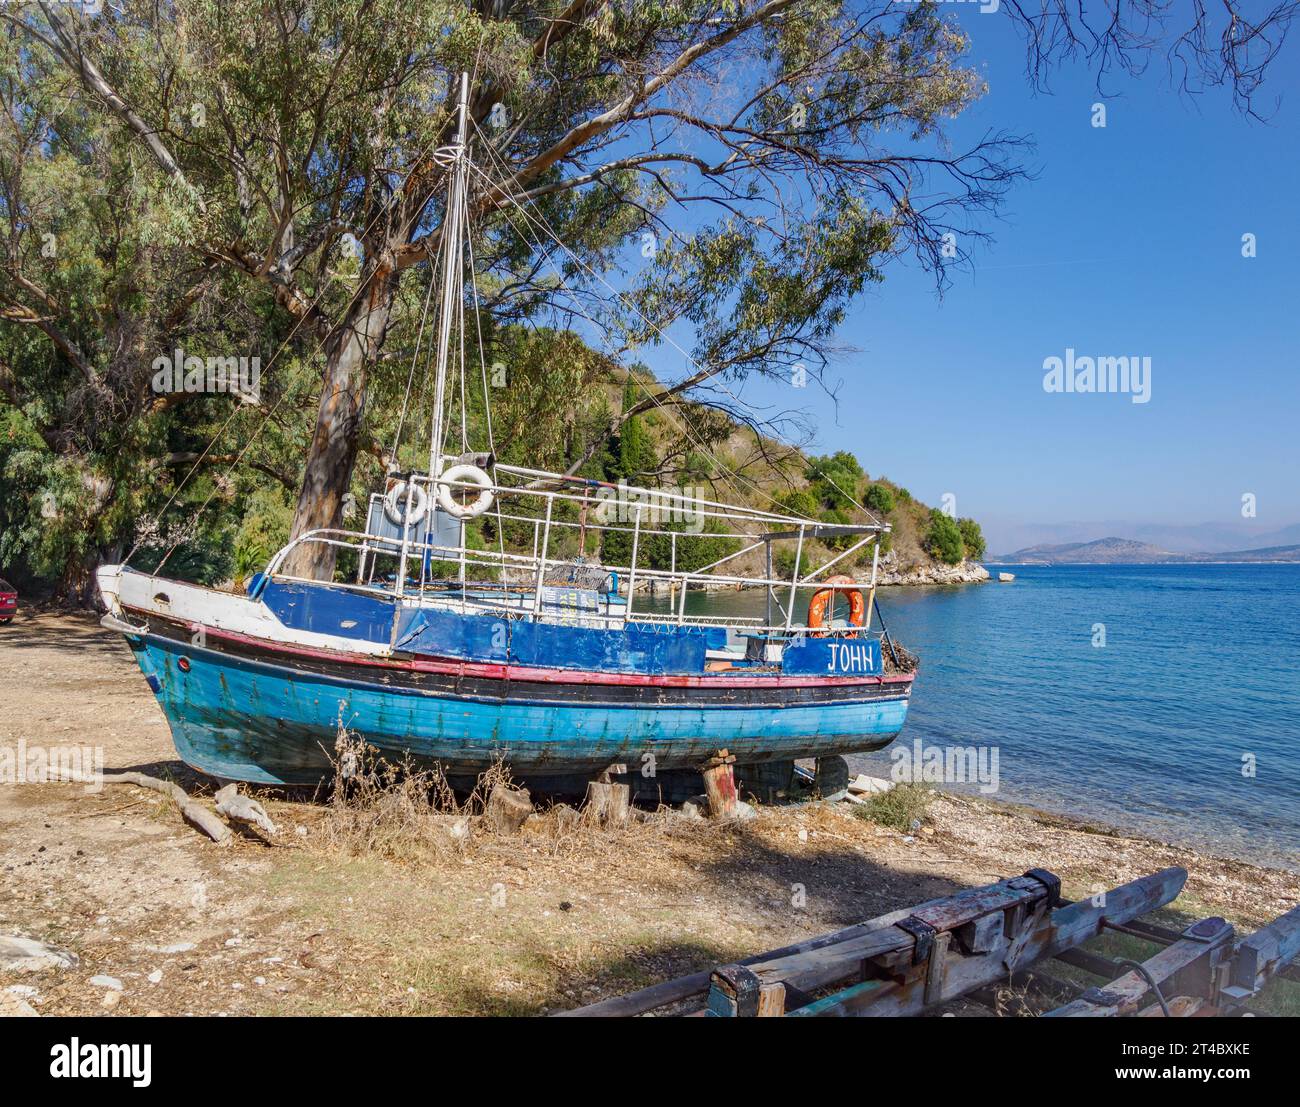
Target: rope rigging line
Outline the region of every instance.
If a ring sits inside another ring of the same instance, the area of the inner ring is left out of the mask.
[[[155,516],[160,520],[173,504],[225,433],[241,409],[236,407],[231,412],[181,481]],[[263,371],[268,370],[288,346],[329,289],[329,281],[323,283],[272,356]],[[229,478],[288,396],[287,391],[266,413],[250,438],[222,474],[223,479]],[[419,151],[394,195],[400,194],[415,171],[427,157],[435,157],[438,149],[436,136]],[[184,541],[184,536],[172,544],[149,575],[155,577]],[[388,211],[382,204],[362,232],[362,241]],[[218,481],[216,487],[190,517],[196,520],[209,506],[221,487]],[[344,310],[344,317],[353,308],[366,288],[360,283]],[[123,565],[127,565],[145,540],[139,538],[123,560]],[[417,212],[423,212],[432,198],[437,186],[432,185]],[[475,60],[476,73],[482,49],[482,35]]]
[[[471,164],[471,168],[495,190],[503,195],[524,217],[537,226],[579,266],[603,285],[667,344],[677,351],[696,369],[704,368],[664,330],[646,316],[626,295],[615,288],[599,273],[573,252],[559,237],[543,215],[529,213],[515,196],[505,191],[502,183],[493,181],[486,173]],[[780,506],[778,501],[765,490],[726,465],[683,424],[688,436],[723,470],[753,489],[772,503]],[[510,177],[514,175],[482,130],[475,124],[475,129],[497,166]],[[839,487],[832,478],[825,475],[824,480],[875,523],[879,524],[880,520],[854,497]],[[720,380],[712,379],[712,383],[723,391],[742,407],[752,412],[753,408],[733,392]],[[637,385],[658,408],[666,410],[655,395],[637,380]],[[607,329],[576,307],[575,312],[603,331]],[[547,257],[561,284],[565,288],[562,275]],[[805,458],[805,467],[811,471],[812,464]]]

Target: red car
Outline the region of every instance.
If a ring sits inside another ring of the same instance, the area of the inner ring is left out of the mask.
[[[0,577],[0,626],[11,622],[17,611],[18,596],[16,589]]]

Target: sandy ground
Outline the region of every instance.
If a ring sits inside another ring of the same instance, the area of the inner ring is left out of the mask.
[[[78,784],[0,784],[0,933],[42,939],[77,955],[76,967],[20,973],[0,969],[0,993],[12,985],[40,1014],[481,1014],[536,1013],[569,1007],[806,937],[954,890],[1044,866],[1062,876],[1066,894],[1078,897],[1172,864],[1189,869],[1187,890],[1161,920],[1175,926],[1215,913],[1248,930],[1300,903],[1300,877],[1168,845],[1077,826],[1029,811],[942,795],[931,804],[926,833],[911,838],[860,819],[844,804],[761,809],[754,821],[727,828],[669,813],[618,832],[561,832],[554,818],[536,817],[518,838],[481,837],[400,859],[342,850],[323,802],[264,796],[280,832],[267,841],[251,833],[220,849],[183,824],[167,800],[134,787],[112,786],[91,794]],[[199,794],[213,787],[177,761],[165,722],[125,646],[89,617],[39,613],[0,629],[0,747],[101,745],[107,771],[133,769],[170,776]]]

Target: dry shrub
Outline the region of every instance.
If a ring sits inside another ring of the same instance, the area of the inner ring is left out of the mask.
[[[905,784],[896,784],[892,789],[870,795],[865,803],[855,806],[854,813],[857,817],[906,833],[914,832],[928,820],[928,808],[934,797],[934,791],[925,785]]]
[[[464,851],[470,842],[472,821],[482,814],[491,791],[497,784],[510,785],[509,769],[500,758],[479,775],[471,791],[462,801],[439,767],[420,768],[407,756],[395,764],[382,756],[376,748],[340,723],[331,761],[334,769],[325,827],[329,846],[354,855],[376,855],[399,861],[425,860],[454,851]]]

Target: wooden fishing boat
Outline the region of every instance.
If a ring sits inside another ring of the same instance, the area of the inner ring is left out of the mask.
[[[444,258],[428,471],[390,471],[386,489],[371,496],[364,530],[322,529],[301,534],[280,550],[241,596],[116,565],[97,571],[109,626],[124,635],[168,720],[183,760],[218,777],[264,783],[316,783],[328,772],[340,728],[357,733],[387,757],[436,762],[450,775],[475,775],[499,757],[528,779],[601,772],[617,762],[647,772],[699,768],[722,746],[742,762],[785,760],[881,748],[897,735],[905,720],[913,678],[884,631],[873,628],[875,576],[884,524],[831,525],[782,512],[732,506],[683,492],[635,488],[504,464],[493,451],[473,453],[464,437],[455,453],[443,399],[465,381],[464,340],[451,342],[464,306],[462,243],[468,161],[463,83],[458,141],[443,153],[452,171],[447,211],[453,233]],[[762,615],[712,618],[687,614],[688,596],[717,587],[757,589],[767,596]],[[307,546],[327,547],[349,578],[321,581],[293,571]],[[625,564],[598,563],[583,552],[615,534],[630,553]],[[872,549],[872,579],[862,586],[829,570]],[[690,544],[703,531],[731,552],[688,569]],[[804,550],[815,539],[834,539],[842,552],[803,572]],[[499,548],[475,548],[466,533],[482,517],[492,520]],[[774,548],[791,547],[796,569],[789,579],[774,574]],[[508,548],[501,535],[531,533],[531,549]],[[836,598],[849,600],[847,618],[832,618]],[[652,541],[661,553],[657,563],[645,554]]]

